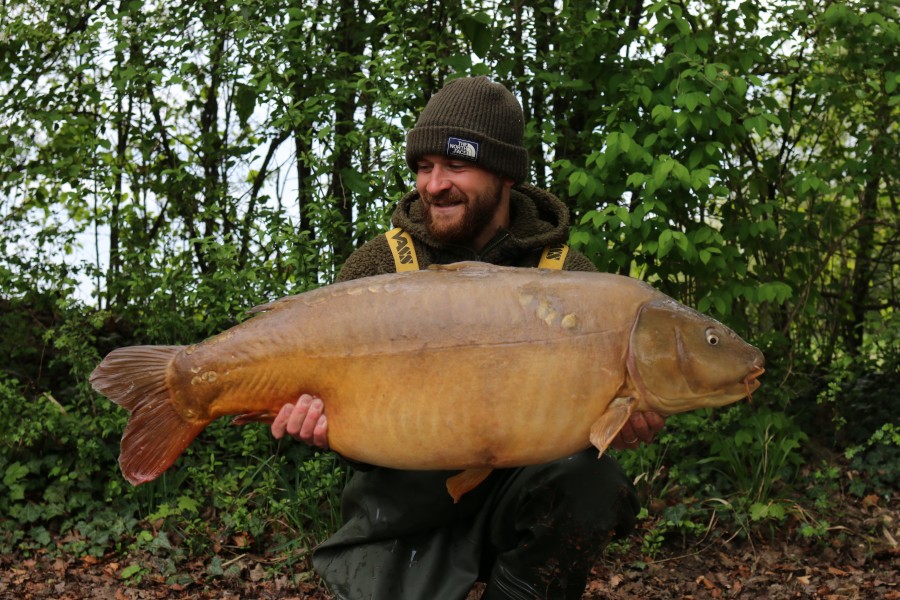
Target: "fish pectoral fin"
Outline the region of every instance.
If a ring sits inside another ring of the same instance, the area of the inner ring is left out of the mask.
[[[462,495],[475,488],[487,478],[493,470],[493,468],[487,467],[480,467],[467,469],[449,478],[446,483],[447,489],[453,499],[454,503],[458,502]]]
[[[615,399],[592,425],[590,433],[590,443],[599,450],[600,456],[604,453],[612,441],[629,419],[634,409],[636,401],[634,397],[620,398]]]

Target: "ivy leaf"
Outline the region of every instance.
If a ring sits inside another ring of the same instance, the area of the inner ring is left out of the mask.
[[[196,513],[199,508],[199,503],[195,500],[189,496],[185,495],[180,495],[177,501],[178,510],[187,513]]]
[[[132,564],[122,570],[120,575],[122,579],[127,579],[132,577],[137,574],[141,571],[141,566],[138,564]]]

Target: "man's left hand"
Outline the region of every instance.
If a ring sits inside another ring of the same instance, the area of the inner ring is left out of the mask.
[[[648,444],[652,442],[656,433],[660,431],[665,425],[665,419],[657,413],[653,412],[635,412],[613,440],[610,446],[616,450],[633,449],[638,448],[642,442]]]

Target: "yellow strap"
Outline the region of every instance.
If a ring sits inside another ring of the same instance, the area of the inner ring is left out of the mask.
[[[386,233],[386,237],[394,259],[396,272],[413,271],[420,269],[412,239],[409,234],[399,227],[393,229]]]
[[[562,269],[569,249],[567,245],[563,243],[560,243],[546,246],[543,251],[537,268],[558,269]]]

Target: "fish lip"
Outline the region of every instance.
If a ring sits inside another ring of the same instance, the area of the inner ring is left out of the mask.
[[[748,386],[753,386],[754,390],[758,388],[761,384],[757,379],[767,371],[763,367],[754,365],[750,372],[746,376],[741,382]]]
[[[758,365],[754,365],[752,369],[743,380],[742,382],[745,388],[747,401],[752,402],[752,393],[761,386],[761,382],[758,381],[758,377],[762,375],[766,369]]]
[[[735,394],[744,392],[743,397],[750,398],[751,394],[761,386],[761,382],[756,379],[765,372],[765,369],[757,365],[753,365],[749,372],[745,377],[734,384],[726,385],[710,393],[712,395],[717,395],[730,396],[732,399],[722,404],[729,404],[735,401]]]

